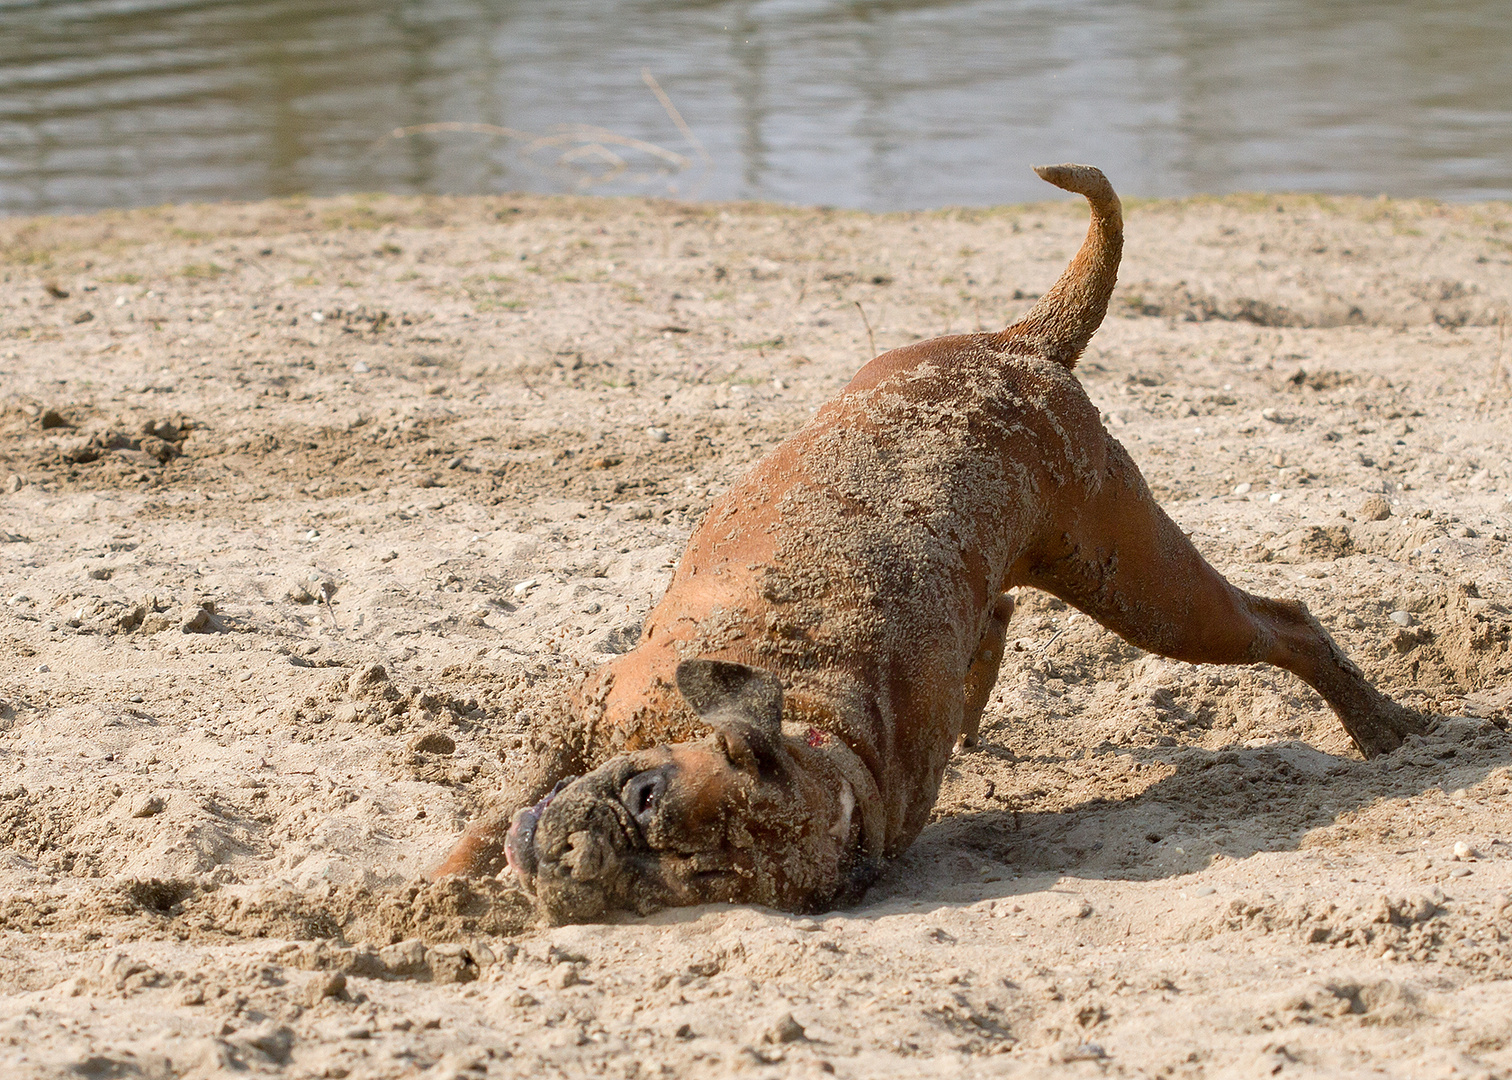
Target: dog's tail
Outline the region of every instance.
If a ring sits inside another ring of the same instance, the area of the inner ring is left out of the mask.
[[[1003,331],[1002,338],[1029,346],[1037,353],[1072,368],[1104,318],[1114,285],[1122,251],[1122,217],[1120,201],[1102,171],[1088,165],[1064,164],[1034,167],[1039,177],[1061,188],[1085,196],[1091,205],[1091,225],[1082,247],[1055,285],[1023,317]]]

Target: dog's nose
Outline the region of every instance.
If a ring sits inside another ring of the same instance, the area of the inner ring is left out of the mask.
[[[621,794],[621,799],[628,812],[643,826],[647,824],[660,802],[667,785],[665,770],[657,769],[640,773],[633,777],[625,784]]]

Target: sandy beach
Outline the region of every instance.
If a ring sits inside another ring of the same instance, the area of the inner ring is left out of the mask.
[[[346,197],[0,220],[0,1059],[10,1077],[198,1077],[234,1070],[297,1077],[722,1077],[1279,1076],[1512,1077],[1512,206],[1260,195],[1167,202],[1129,201],[1121,286],[1077,374],[1172,516],[1229,579],[1252,591],[1303,599],[1382,690],[1441,717],[1431,733],[1376,761],[1362,761],[1318,696],[1280,670],[1195,667],[1144,654],[1050,596],[1023,591],[979,747],[954,758],[931,827],[856,908],[805,918],[755,908],[697,907],[609,925],[543,928],[509,881],[426,884],[426,873],[520,763],[535,711],[573,678],[631,647],[701,513],[751,463],[801,426],[875,352],[940,334],[1003,326],[1056,279],[1087,227],[1081,201],[899,215],[626,199]]]

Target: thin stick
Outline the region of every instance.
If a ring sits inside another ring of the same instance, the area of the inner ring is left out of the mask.
[[[712,158],[650,71],[649,67],[643,67],[641,74],[643,79],[663,107],[674,124],[695,151],[703,164],[705,174],[714,164]]]
[[[371,149],[377,149],[388,140],[404,138],[416,134],[448,132],[461,132],[498,135],[509,138],[537,138],[533,133],[484,123],[449,121],[422,124],[396,128],[373,142]]]
[[[867,332],[870,350],[870,356],[873,357],[877,355],[874,336],[872,327],[862,305],[859,301],[854,301],[854,303],[860,313]]]
[[[1504,364],[1504,352],[1507,314],[1505,310],[1498,315],[1497,323],[1498,327],[1498,344],[1495,368],[1498,375],[1505,381],[1512,382],[1512,365]]]

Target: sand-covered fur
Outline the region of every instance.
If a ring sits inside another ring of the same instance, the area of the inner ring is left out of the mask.
[[[929,818],[951,749],[974,738],[979,712],[997,675],[1011,607],[999,598],[1025,584],[1056,595],[1137,645],[1179,660],[1229,664],[1269,662],[1295,672],[1324,696],[1367,757],[1394,749],[1426,720],[1381,696],[1300,603],[1250,596],[1221,578],[1157,504],[1125,449],[1108,434],[1071,370],[1106,315],[1122,251],[1122,206],[1104,175],[1088,165],[1039,168],[1043,178],[1087,197],[1093,216],[1084,244],[1058,282],[1028,313],[1001,332],[937,338],[884,353],[867,364],[837,397],[716,501],[693,537],[635,649],[588,678],[578,697],[580,755],[552,754],[551,790],[512,817],[476,825],[438,874],[494,872],[501,847],[511,868],[554,920],[598,918],[615,909],[647,913],[665,905],[745,900],[794,911],[822,910],[859,896],[888,859],[906,850]],[[699,720],[716,731],[709,746],[686,743]]]

